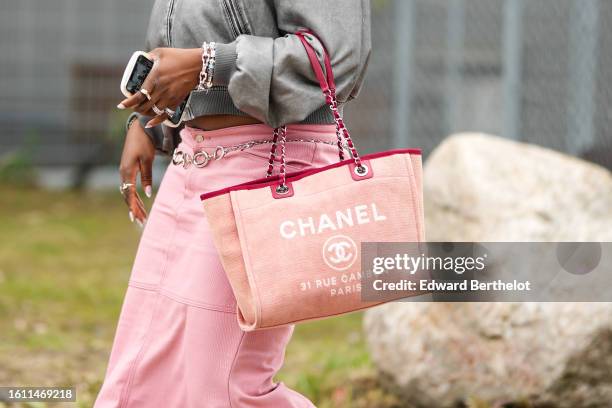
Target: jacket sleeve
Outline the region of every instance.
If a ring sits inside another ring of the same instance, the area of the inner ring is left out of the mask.
[[[307,28],[313,31],[324,45],[329,53],[336,84],[338,100],[340,104],[356,97],[359,93],[371,51],[370,30],[370,0],[274,0],[278,29],[282,37],[272,38],[242,34],[229,44],[217,44],[215,69],[213,78],[216,85],[227,85],[229,94],[238,109],[274,127],[303,120],[311,113],[326,103],[303,46],[298,37],[292,34],[302,28]],[[315,40],[313,44],[322,63],[322,46]]]

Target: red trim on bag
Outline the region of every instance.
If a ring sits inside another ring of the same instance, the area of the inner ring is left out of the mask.
[[[203,200],[221,195],[231,191],[248,190],[256,189],[273,185],[279,180],[279,175],[266,178],[261,178],[240,184],[232,186],[200,195],[200,199]],[[299,171],[287,174],[286,181],[291,182],[331,169],[352,164],[354,164],[353,158],[321,167]],[[398,154],[410,154],[421,155],[421,149],[416,149],[398,149],[369,154],[361,157],[365,160],[378,158]]]

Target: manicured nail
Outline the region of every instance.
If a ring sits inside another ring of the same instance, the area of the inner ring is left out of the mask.
[[[145,128],[152,128],[153,126],[151,123],[147,123],[145,126]]]
[[[140,228],[143,228],[143,223],[138,219],[136,219],[136,222]]]
[[[118,109],[125,109],[126,107],[121,103],[120,102],[117,106]]]
[[[151,198],[152,194],[152,187],[150,185],[146,185],[148,186],[145,186],[145,195],[149,198]]]
[[[134,222],[134,218],[135,219],[133,214],[132,211],[129,211],[129,217],[131,222]]]

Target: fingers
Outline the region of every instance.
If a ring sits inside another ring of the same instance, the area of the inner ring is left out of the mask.
[[[152,195],[152,161],[146,159],[142,159],[139,161],[140,165],[141,183],[144,189],[145,195],[150,199]]]
[[[149,57],[153,59],[153,66],[147,75],[141,87],[141,90],[149,91],[149,99],[153,98],[153,93],[155,90],[157,83],[159,67],[159,59],[157,55],[153,53],[149,53]]]
[[[139,106],[149,100],[140,90],[131,96],[121,101],[117,106],[117,108],[122,109],[133,109],[138,106]]]
[[[176,97],[171,97],[170,95],[171,93],[166,91],[157,84],[157,89],[154,94],[150,95],[150,99],[146,102],[140,105],[138,109],[150,111],[154,112],[154,116],[159,115],[155,111],[155,107],[163,112],[166,108],[175,109],[181,103],[176,101]]]
[[[181,102],[176,102],[175,92],[169,88],[169,83],[161,78],[163,70],[161,60],[160,50],[156,49],[148,53],[148,57],[152,59],[154,63],[152,68],[145,79],[139,91],[121,101],[116,107],[120,109],[130,109],[145,115],[152,116],[156,116],[167,108],[172,108]],[[162,123],[168,116],[164,116],[153,122],[152,126]]]
[[[130,205],[129,203],[130,212],[133,216],[135,222],[141,227],[143,227],[147,219],[147,213],[143,203],[136,189],[134,188],[133,192],[130,196]]]
[[[122,195],[127,206],[128,206],[129,212],[128,214],[131,222],[135,222],[141,227],[143,227],[146,221],[147,215],[144,205],[138,193],[135,185],[132,185],[122,191]]]
[[[155,116],[156,114],[153,109],[154,104],[157,102],[152,99],[149,99],[135,108],[135,110],[141,113],[148,112],[152,112],[151,116]]]
[[[117,108],[122,109],[131,109],[143,113],[150,110],[152,105],[160,97],[155,95],[157,80],[158,64],[154,63],[153,67],[145,79],[139,91],[138,91],[131,96],[126,98],[117,105]]]
[[[148,53],[148,57],[152,59],[154,63],[152,68],[145,79],[139,91],[121,101],[117,106],[118,109],[130,109],[145,115],[156,116],[154,106],[158,111],[163,111],[168,108],[178,105],[177,98],[172,96],[175,92],[168,88],[169,84],[163,81],[161,77],[163,69],[161,66],[161,59],[160,50],[156,49]],[[156,121],[156,123],[160,123],[168,117],[164,117],[161,121]]]
[[[130,165],[126,165],[123,161],[119,168],[120,179],[121,183],[127,183],[132,184],[130,188],[135,188],[136,178],[136,173],[137,169]]]
[[[137,167],[121,166],[119,171],[121,182],[129,184],[126,188],[121,190],[122,196],[129,210],[128,214],[131,221],[136,223],[141,227],[145,224],[147,214],[143,204],[137,192],[136,185]]]
[[[165,112],[164,114],[156,116],[148,122],[147,123],[145,126],[145,128],[150,128],[158,125],[162,123],[167,119],[168,119],[168,116]]]
[[[152,117],[156,116],[157,115],[152,109],[150,110],[149,110],[145,112],[141,112],[142,115]]]
[[[141,182],[147,196],[150,197],[152,192],[152,168],[155,157],[155,147],[148,136],[144,131],[139,123],[135,123],[129,129],[126,135],[124,146],[120,162],[119,170],[121,183],[125,188],[121,189],[122,196],[128,207],[130,220],[141,226],[144,225],[147,219],[147,212],[136,187],[137,180],[140,172]]]
[[[166,98],[164,92],[155,92],[152,90],[148,90],[143,86],[140,90],[133,95],[125,99],[118,104],[116,108],[123,109],[131,109],[144,115],[151,116],[155,116],[158,114],[153,110],[154,105],[158,109],[163,110],[173,105],[173,100]]]

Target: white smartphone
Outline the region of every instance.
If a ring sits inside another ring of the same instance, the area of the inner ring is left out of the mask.
[[[154,62],[145,51],[135,51],[132,55],[124,71],[120,86],[121,92],[127,97],[131,96],[140,89],[149,72],[153,68]]]
[[[153,67],[154,62],[148,53],[141,51],[135,51],[131,57],[125,69],[120,86],[121,92],[127,97],[131,96],[141,88],[147,76]],[[170,127],[176,127],[180,125],[183,119],[183,115],[186,107],[189,102],[191,96],[191,92],[188,97],[175,110],[174,115],[163,122],[166,125]]]

